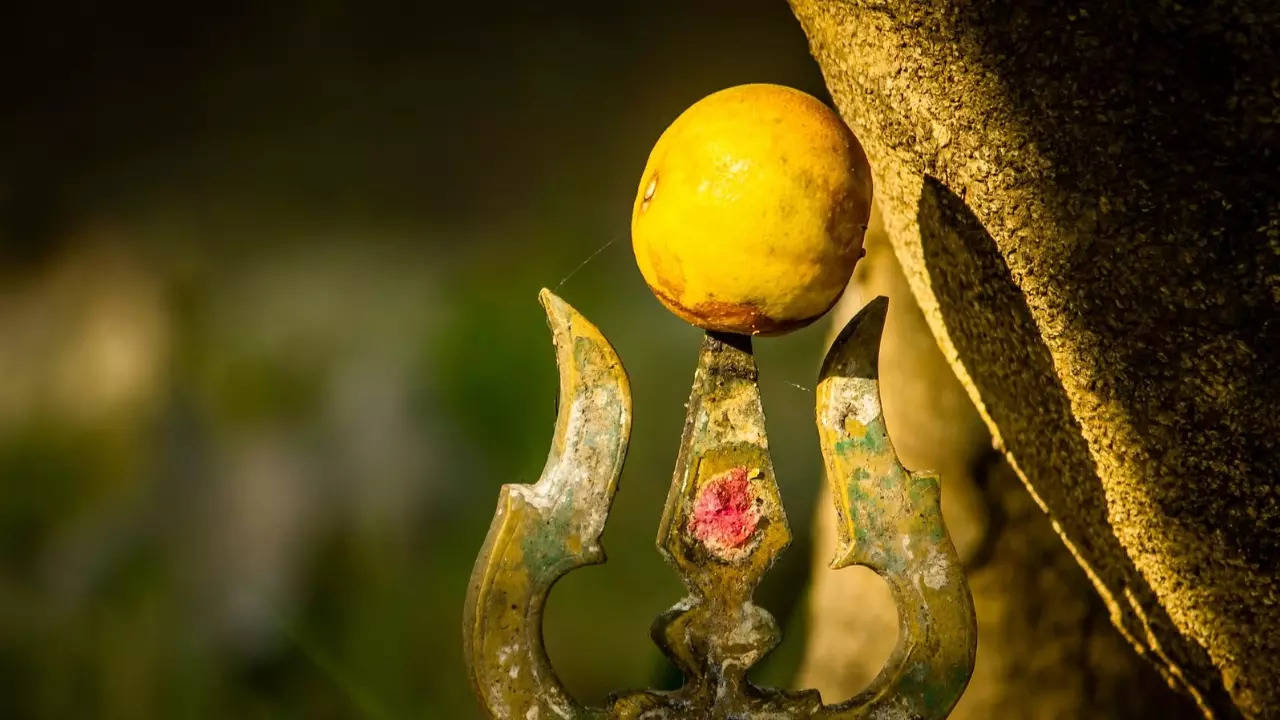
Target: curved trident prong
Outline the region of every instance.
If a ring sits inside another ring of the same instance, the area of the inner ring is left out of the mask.
[[[605,556],[599,542],[623,465],[630,434],[631,398],[628,379],[616,352],[596,327],[556,295],[543,288],[540,295],[553,336],[560,379],[556,424],[551,450],[539,481],[533,485],[503,485],[496,513],[473,572],[464,613],[464,652],[473,686],[490,716],[504,720],[542,720],[598,717],[599,712],[580,706],[564,689],[547,659],[542,638],[542,613],[549,590],[559,578],[575,568],[604,562]]]
[[[963,693],[973,669],[976,650],[976,622],[972,601],[959,559],[945,529],[939,503],[940,489],[937,477],[906,471],[896,457],[884,423],[879,394],[878,353],[888,305],[887,298],[877,297],[852,318],[834,342],[824,362],[817,391],[817,419],[821,448],[838,518],[838,546],[832,569],[858,564],[872,568],[888,582],[899,612],[899,639],[889,661],[867,689],[848,702],[826,709],[825,715],[838,718],[945,718]]]
[[[778,642],[778,628],[770,615],[750,601],[757,583],[791,539],[770,460],[750,338],[709,332],[700,353],[675,472],[657,541],[661,552],[683,577],[690,594],[655,622],[653,637],[686,677],[683,687],[673,692],[638,691],[612,697],[607,708],[586,708],[575,702],[563,688],[546,658],[541,636],[542,610],[551,585],[567,571],[604,560],[599,542],[627,447],[631,408],[627,378],[614,351],[597,329],[546,289],[541,294],[554,336],[562,382],[555,440],[541,479],[534,486],[506,485],[472,579],[464,625],[464,648],[476,690],[490,716],[503,720],[568,718],[771,720],[798,718],[929,720],[945,718],[965,688],[973,666],[976,638],[973,607],[959,562],[941,519],[937,478],[906,472],[892,452],[880,407],[877,358],[888,300],[879,297],[853,318],[834,343],[823,365],[817,403],[819,435],[839,518],[840,538],[834,568],[862,563],[887,579],[900,611],[898,647],[871,686],[850,701],[825,706],[816,691],[789,692],[755,687],[746,672]]]

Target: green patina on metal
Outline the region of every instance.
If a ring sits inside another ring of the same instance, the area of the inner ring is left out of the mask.
[[[776,621],[751,601],[756,586],[791,539],[770,458],[751,342],[748,337],[708,332],[699,356],[674,475],[657,538],[658,549],[682,578],[689,594],[656,620],[651,636],[684,675],[684,686],[672,692],[634,691],[617,694],[602,708],[583,707],[567,694],[547,660],[541,637],[542,610],[551,585],[567,571],[605,559],[599,543],[630,437],[631,400],[626,375],[615,352],[598,330],[559,298],[544,290],[542,296],[554,337],[561,379],[556,431],[546,467],[536,485],[504,485],[493,523],[474,570],[464,618],[464,648],[475,690],[488,714],[501,720],[530,720],[594,718],[755,720],[797,718],[904,720],[945,718],[965,688],[973,666],[976,638],[973,608],[959,562],[941,519],[937,478],[909,473],[896,459],[881,415],[876,358],[888,301],[875,300],[848,324],[827,354],[817,392],[817,425],[840,526],[834,569],[860,563],[884,575],[899,606],[899,644],[879,676],[859,696],[827,705],[816,690],[789,691],[752,686],[746,673],[781,640]]]
[[[602,714],[582,707],[563,689],[546,655],[541,636],[542,612],[549,589],[560,576],[578,567],[603,562],[605,556],[599,542],[622,468],[630,434],[631,398],[626,374],[616,353],[598,329],[557,296],[544,290],[540,296],[552,331],[560,377],[556,427],[546,466],[536,485],[503,485],[496,513],[473,572],[464,613],[464,651],[474,689],[486,710],[495,718],[592,718]]]

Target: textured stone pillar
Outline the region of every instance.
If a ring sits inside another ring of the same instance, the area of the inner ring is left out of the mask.
[[[1003,457],[992,449],[990,434],[933,339],[881,228],[874,226],[853,284],[835,315],[837,328],[870,297],[887,294],[892,300],[882,348],[881,379],[886,418],[896,448],[908,467],[938,470],[943,482],[943,507],[948,528],[964,560],[979,620],[978,661],[968,690],[952,715],[953,720],[987,720],[991,718],[1132,718],[1158,715],[1166,720],[1200,717],[1192,700],[1173,692],[1150,665],[1135,654],[1108,620],[1106,608],[1037,505]],[[827,502],[818,507],[807,655],[801,671],[800,686],[820,688],[828,700],[850,696],[867,683],[880,668],[895,640],[896,614],[885,584],[871,571],[856,567],[835,572],[826,568],[835,540],[834,514]]]
[[[1280,717],[1280,491],[1277,487],[1280,383],[1280,155],[1280,10],[1265,2],[1170,3],[791,0],[839,109],[861,140],[871,160],[886,231],[930,330],[1016,475],[1022,479],[1088,577],[1122,636],[1212,717]]]

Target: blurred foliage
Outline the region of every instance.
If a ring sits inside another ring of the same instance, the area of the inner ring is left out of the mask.
[[[15,9],[17,34],[5,50],[4,154],[0,182],[0,717],[25,718],[463,718],[477,715],[461,665],[459,620],[466,582],[502,483],[536,480],[550,440],[556,387],[552,353],[535,292],[552,286],[603,329],[628,365],[638,403],[629,463],[605,538],[610,563],[574,574],[555,590],[546,620],[549,649],[572,691],[592,702],[614,689],[679,681],[648,639],[648,624],[683,593],[652,547],[697,351],[697,333],[663,311],[644,286],[629,255],[630,204],[649,146],[678,111],[708,92],[745,81],[783,82],[822,95],[821,80],[784,2],[559,5],[553,12],[491,2],[465,8],[320,2],[245,8],[113,4]],[[788,642],[760,668],[761,680],[786,685],[797,661],[808,524],[819,481],[811,390],[825,330],[817,327],[757,345],[776,464],[797,541],[762,587],[761,599],[788,627]]]

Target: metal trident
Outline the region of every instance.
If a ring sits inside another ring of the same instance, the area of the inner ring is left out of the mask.
[[[769,455],[750,337],[708,331],[700,351],[675,471],[658,535],[658,549],[682,577],[690,593],[655,621],[651,636],[684,675],[684,686],[672,692],[634,691],[613,694],[605,707],[583,707],[568,694],[550,665],[542,641],[542,612],[550,587],[569,570],[605,561],[600,540],[628,447],[632,407],[628,380],[618,356],[599,330],[559,297],[544,289],[540,295],[552,331],[560,375],[560,393],[553,445],[540,480],[532,485],[503,485],[491,528],[475,565],[464,613],[464,649],[475,691],[489,715],[500,720],[712,718],[722,720],[814,718],[886,720],[946,718],[967,685],[976,651],[975,615],[963,571],[940,515],[938,478],[905,470],[892,450],[881,411],[878,382],[878,353],[888,300],[874,299],[850,321],[827,352],[817,389],[817,426],[838,520],[839,539],[832,568],[867,565],[887,580],[899,610],[899,641],[885,667],[865,690],[847,701],[825,705],[817,690],[791,691],[755,687],[746,672],[779,642],[779,627],[768,612],[752,603],[753,589],[791,538]]]

